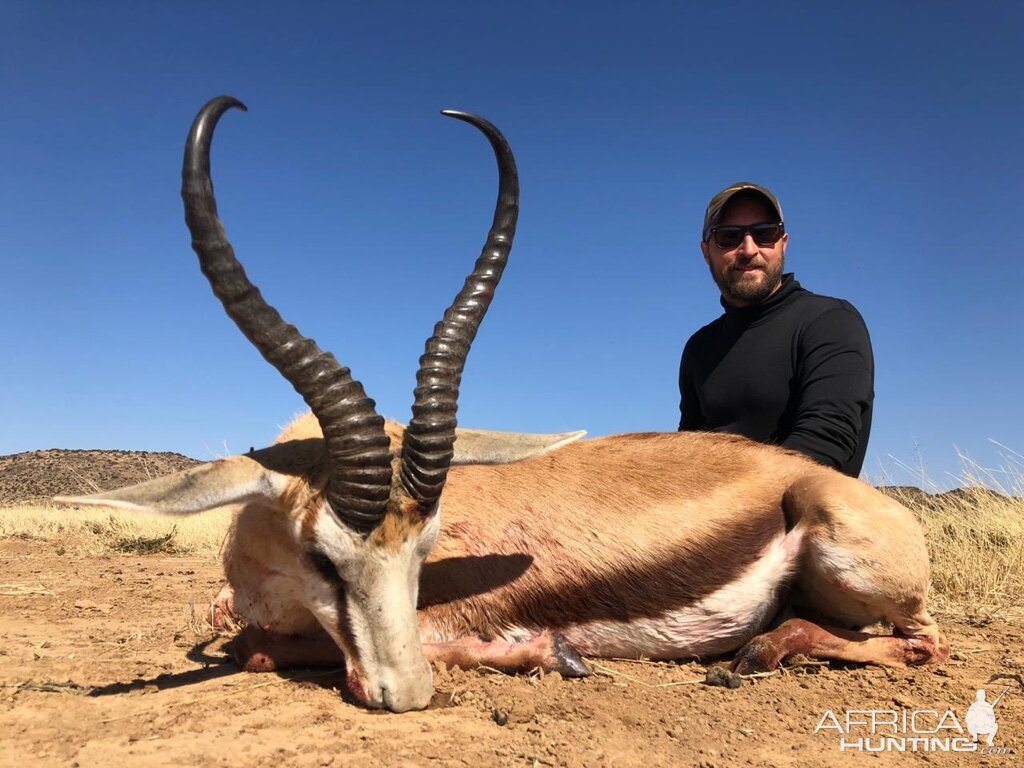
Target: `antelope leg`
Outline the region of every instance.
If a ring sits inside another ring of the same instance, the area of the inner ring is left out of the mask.
[[[794,618],[784,622],[777,628],[754,638],[738,652],[733,662],[733,670],[741,675],[773,670],[787,657],[799,654],[818,659],[830,659],[892,667],[914,666],[943,661],[948,653],[948,649],[937,632],[926,631],[911,635],[878,635],[857,631],[819,625],[804,619]]]
[[[427,660],[469,670],[484,666],[512,674],[542,669],[546,672],[558,672],[565,677],[585,677],[592,673],[574,648],[558,634],[547,631],[522,642],[486,641],[474,637],[442,642],[424,643],[423,650]],[[321,667],[342,666],[345,662],[342,652],[326,632],[307,635],[287,635],[271,632],[250,624],[233,641],[232,652],[237,665],[246,672],[266,672],[295,667]]]
[[[443,662],[449,666],[470,669],[483,666],[512,674],[540,669],[546,672],[558,672],[564,677],[585,677],[591,675],[591,671],[575,649],[558,633],[546,631],[522,642],[486,641],[476,638],[461,638],[456,640],[424,644],[424,653],[429,661]]]
[[[236,663],[245,672],[268,672],[292,668],[317,667],[342,667],[345,663],[344,655],[330,636],[325,632],[308,635],[285,635],[264,630],[254,625],[249,625],[233,640],[231,650]]]

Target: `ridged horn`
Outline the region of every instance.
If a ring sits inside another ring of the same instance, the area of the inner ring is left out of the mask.
[[[515,231],[519,206],[519,183],[515,161],[507,141],[494,125],[476,115],[446,109],[442,114],[470,123],[484,133],[494,150],[499,172],[499,188],[493,223],[482,252],[464,286],[435,328],[420,359],[412,418],[405,432],[400,472],[401,489],[418,503],[425,513],[432,512],[443,488],[452,459],[455,436],[457,403],[462,373],[470,347],[490,303],[507,261]]]
[[[322,352],[313,340],[303,337],[294,326],[286,323],[275,309],[266,302],[238,262],[218,215],[210,172],[210,149],[216,123],[231,107],[246,110],[244,103],[223,95],[208,102],[196,116],[186,143],[182,175],[186,222],[203,272],[231,319],[268,362],[288,380],[312,410],[323,431],[331,469],[325,498],[339,521],[365,535],[372,531],[384,517],[390,492],[391,477],[389,441],[372,400],[367,397],[361,384],[329,353]]]

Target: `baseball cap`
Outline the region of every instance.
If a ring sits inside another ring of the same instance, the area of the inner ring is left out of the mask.
[[[727,203],[737,194],[743,192],[752,192],[763,197],[775,211],[780,222],[784,221],[781,206],[774,194],[765,187],[749,182],[737,182],[717,193],[710,201],[706,210],[702,234],[702,241],[707,240],[711,228],[717,225],[721,214]]]

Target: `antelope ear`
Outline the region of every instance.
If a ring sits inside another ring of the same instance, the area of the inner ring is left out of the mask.
[[[452,465],[481,464],[505,464],[523,460],[556,450],[583,437],[587,432],[579,431],[556,434],[530,434],[467,429],[457,428]]]
[[[188,515],[230,504],[260,499],[275,503],[285,490],[290,475],[299,474],[304,468],[305,461],[296,461],[296,444],[306,441],[291,441],[245,455],[219,460],[129,487],[81,496],[57,496],[53,501],[78,505],[112,507],[135,512],[144,512],[168,515]],[[309,453],[300,449],[297,453]]]

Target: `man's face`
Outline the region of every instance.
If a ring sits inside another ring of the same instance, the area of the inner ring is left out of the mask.
[[[731,249],[724,249],[718,246],[713,235],[705,242],[700,243],[705,260],[726,304],[737,307],[746,307],[759,303],[773,294],[781,285],[788,234],[784,234],[777,242],[768,246],[757,245],[750,233],[746,233],[739,245]],[[728,203],[719,220],[718,226],[747,226],[768,222],[777,222],[778,218],[769,204],[762,197],[738,196]]]

